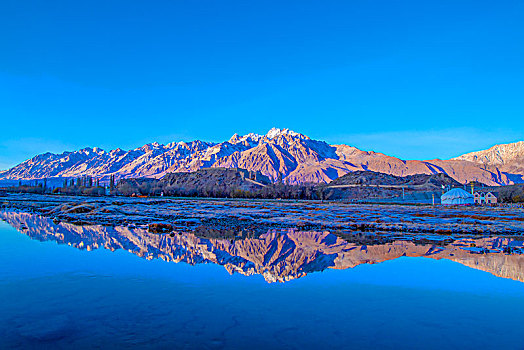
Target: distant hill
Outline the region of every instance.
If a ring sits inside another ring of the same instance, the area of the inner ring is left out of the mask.
[[[117,189],[120,193],[127,195],[135,194],[140,195],[160,194],[171,195],[188,195],[216,197],[231,196],[234,191],[255,192],[260,190],[271,183],[267,177],[258,172],[249,171],[242,169],[214,168],[205,168],[189,173],[171,173],[167,174],[161,179],[144,178],[132,179],[122,179],[119,183]]]
[[[208,188],[211,190],[218,187],[233,187],[248,190],[255,189],[259,189],[265,185],[272,184],[268,177],[263,175],[259,172],[249,171],[243,169],[233,168],[205,168],[191,173],[169,173],[158,182],[168,188],[172,187],[177,188]]]
[[[446,174],[431,174],[433,175],[421,174],[409,175],[404,177],[369,171],[358,171],[351,173],[349,173],[336,179],[329,184],[329,186],[352,185],[356,185],[371,186],[375,185],[384,186],[402,186],[406,188],[429,191],[441,190],[443,186],[459,187],[461,184]]]
[[[410,175],[403,177],[371,171],[356,171],[340,177],[324,187],[324,191],[327,199],[353,199],[358,200],[376,198],[383,198],[400,197],[403,193],[424,192],[440,192],[447,187],[461,187],[462,185],[452,178],[445,174],[431,174],[433,175],[420,174]]]
[[[371,171],[400,176],[444,173],[462,184],[473,181],[477,181],[487,185],[503,185],[524,182],[523,154],[520,143],[513,146],[501,145],[484,155],[466,155],[449,160],[403,160],[380,153],[364,151],[348,145],[331,145],[323,141],[314,140],[305,135],[286,129],[272,128],[265,136],[252,133],[241,136],[235,133],[229,140],[219,143],[202,142],[198,140],[190,142],[175,142],[164,145],[157,143],[151,143],[132,150],[117,149],[106,151],[96,147],[58,154],[46,153],[34,157],[6,171],[0,173],[0,181],[7,180],[80,177],[86,175],[107,182],[112,175],[117,179],[145,177],[159,179],[170,173],[192,172],[206,168],[239,168],[262,173],[274,182],[282,181],[287,184],[329,183],[343,175],[356,171]]]

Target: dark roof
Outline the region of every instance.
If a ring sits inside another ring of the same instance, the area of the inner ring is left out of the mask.
[[[486,194],[488,193],[492,193],[493,195],[498,197],[499,193],[499,191],[489,190],[475,190],[475,193],[482,193]]]

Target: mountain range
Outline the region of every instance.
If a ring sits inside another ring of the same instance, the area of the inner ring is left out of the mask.
[[[0,172],[0,180],[24,180],[48,178],[70,178],[88,175],[105,181],[113,174],[117,179],[143,177],[162,178],[166,173],[190,172],[209,167],[238,168],[259,172],[275,181],[281,180],[289,184],[312,183],[327,183],[347,173],[362,170],[379,172],[399,176],[445,173],[460,183],[475,181],[489,185],[504,185],[524,182],[524,142],[494,146],[488,150],[466,154],[449,160],[436,159],[423,161],[415,160],[404,160],[380,153],[364,151],[348,145],[331,145],[323,141],[314,140],[305,135],[286,129],[274,128],[264,135],[251,133],[243,136],[236,134],[225,142],[213,143],[196,140],[191,142],[175,142],[167,144],[151,143],[135,149],[127,151],[119,148],[108,151],[96,147],[58,154],[48,153],[41,154],[25,161],[8,170]]]

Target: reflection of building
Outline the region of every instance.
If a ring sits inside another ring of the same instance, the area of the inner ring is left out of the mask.
[[[494,193],[490,192],[475,192],[474,197],[475,204],[494,204],[498,201],[497,197]]]

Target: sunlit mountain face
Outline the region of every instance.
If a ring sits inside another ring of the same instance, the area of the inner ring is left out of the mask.
[[[305,135],[286,129],[273,128],[264,135],[252,133],[241,136],[235,133],[229,140],[218,143],[214,143],[197,140],[190,142],[173,142],[165,145],[154,142],[132,150],[115,149],[107,151],[97,147],[65,152],[60,154],[46,153],[37,155],[9,169],[0,172],[0,181],[13,181],[43,179],[52,179],[61,184],[62,179],[90,176],[105,182],[111,177],[118,179],[147,177],[152,178],[161,178],[169,173],[184,172],[193,172],[205,168],[238,168],[259,172],[273,181],[280,179],[290,184],[317,183],[328,183],[348,173],[356,171],[371,171],[400,176],[441,173],[446,174],[462,184],[471,181],[476,181],[488,185],[505,185],[524,182],[524,167],[521,162],[524,152],[522,142],[508,145],[499,145],[489,150],[469,154],[448,160],[435,159],[429,160],[406,160],[380,153],[362,150],[349,145],[332,145],[320,140],[315,140]]]
[[[230,274],[237,273],[248,276],[262,275],[267,282],[285,282],[328,269],[348,269],[363,264],[374,264],[403,257],[423,257],[431,259],[448,259],[472,268],[485,271],[497,276],[524,282],[524,243],[521,239],[497,237],[465,238],[443,240],[429,236],[407,236],[403,239],[396,237],[389,240],[375,241],[364,235],[335,234],[329,231],[303,231],[296,229],[273,229],[255,237],[210,238],[201,236],[198,232],[180,231],[165,233],[154,233],[145,228],[132,226],[77,225],[54,221],[50,218],[28,213],[12,211],[0,211],[0,218],[34,240],[51,241],[88,251],[104,248],[110,250],[125,250],[145,259],[160,259],[170,262],[184,262],[192,265],[210,263],[223,266]]]

